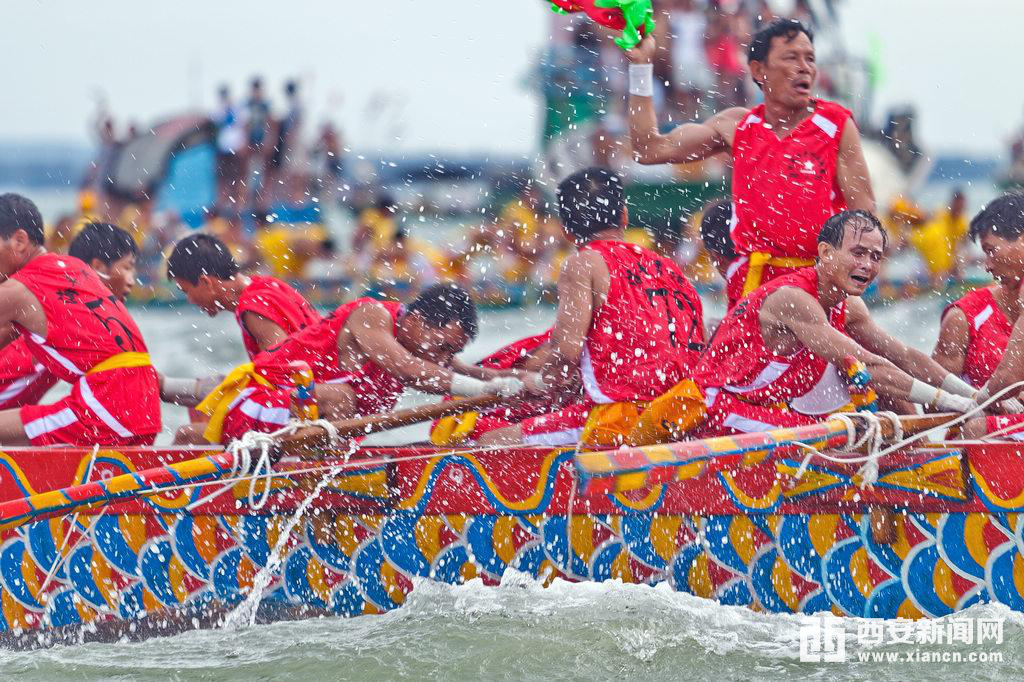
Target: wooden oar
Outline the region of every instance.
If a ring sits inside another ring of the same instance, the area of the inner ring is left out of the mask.
[[[341,420],[331,422],[341,438],[352,438],[471,411],[478,411],[518,400],[495,395],[485,395],[471,398],[464,398],[430,404],[362,418]],[[300,428],[296,433],[280,438],[280,450],[287,454],[304,456],[319,453],[329,446],[328,436],[323,428],[316,426]]]
[[[834,419],[806,426],[680,442],[662,445],[633,447],[616,450],[577,453],[575,457],[576,468],[581,487],[586,494],[597,494],[639,489],[677,479],[681,467],[712,456],[753,455],[787,447],[795,447],[797,443],[809,445],[819,449],[837,448],[846,444],[848,438],[847,427],[842,421]],[[900,416],[903,433],[907,436],[938,427],[958,416],[953,414],[936,414],[920,416]],[[883,418],[881,424],[883,438],[890,439],[894,436],[892,425]]]
[[[216,451],[197,458],[92,482],[41,493],[0,503],[0,532],[27,523],[70,513],[74,511],[159,492],[163,489],[185,485],[209,483],[230,474],[235,466],[234,455],[227,451]],[[492,395],[460,399],[356,419],[333,422],[342,437],[352,437],[430,420],[467,411],[484,409],[508,402],[508,398]],[[317,427],[302,428],[289,438],[283,449],[288,452],[323,454],[329,444],[324,429]]]

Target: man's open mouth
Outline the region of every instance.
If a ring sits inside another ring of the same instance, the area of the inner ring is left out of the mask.
[[[871,282],[870,277],[863,275],[851,275],[851,279],[861,285],[866,286]]]
[[[811,91],[811,82],[802,80],[798,81],[794,84],[794,89],[801,94],[805,94],[809,95]]]

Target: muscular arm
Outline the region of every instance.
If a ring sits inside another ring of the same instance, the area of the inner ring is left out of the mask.
[[[267,318],[256,313],[247,311],[242,314],[242,323],[248,333],[252,335],[261,351],[286,339],[287,335],[282,327]]]
[[[629,120],[631,144],[635,160],[642,164],[681,163],[704,159],[729,148],[731,137],[728,131],[733,130],[747,110],[742,108],[732,108],[716,114],[703,123],[688,123],[680,125],[664,135],[658,132],[656,117],[652,98],[631,95],[629,99]]]
[[[38,302],[29,290],[17,280],[9,279],[0,285],[0,348],[18,336],[11,323],[16,322],[31,331],[45,338],[47,333],[46,319]]]
[[[949,309],[942,320],[938,340],[932,354],[932,358],[948,371],[958,376],[962,375],[964,366],[969,333],[969,323],[963,311],[955,307]]]
[[[393,330],[394,324],[388,311],[381,305],[364,305],[352,312],[346,324],[360,350],[374,362],[407,385],[430,393],[445,394],[449,392],[453,373],[450,369],[418,358],[403,347],[395,338]],[[340,353],[347,351],[339,344]],[[339,340],[345,336],[340,334]]]
[[[874,388],[882,395],[899,400],[908,400],[913,378],[882,357],[860,346],[851,338],[841,333],[831,325],[819,303],[803,290],[787,287],[779,290],[768,297],[763,305],[760,316],[761,326],[786,331],[810,351],[838,367],[842,367],[846,356],[852,356],[864,363],[871,375]]]
[[[860,209],[875,213],[876,206],[867,166],[862,150],[859,131],[852,119],[848,119],[842,131],[837,166],[837,178],[840,189],[847,204],[850,209]]]
[[[578,252],[567,258],[558,279],[557,288],[558,308],[546,360],[540,370],[546,382],[558,386],[570,385],[579,366],[585,340],[593,315],[593,304],[594,296],[593,285],[594,263],[587,254]]]
[[[872,320],[864,303],[860,298],[850,298],[847,305],[846,332],[862,347],[870,352],[883,357],[915,378],[934,386],[941,386],[949,370],[921,351],[911,348],[883,330]]]
[[[737,122],[749,111],[743,108],[731,108],[718,113],[703,123],[693,123],[680,125],[665,135],[659,134],[656,115],[652,97],[637,96],[631,94],[628,101],[630,136],[634,158],[642,164],[678,163],[702,159],[729,148]],[[636,47],[625,54],[635,64],[648,64],[654,61],[657,50],[655,38],[649,35]]]

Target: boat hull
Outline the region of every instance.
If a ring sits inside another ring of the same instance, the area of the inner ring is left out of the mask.
[[[997,601],[1024,612],[1024,514],[1024,468],[1016,445],[924,449],[885,458],[877,484],[862,491],[854,469],[814,463],[799,481],[792,476],[800,463],[784,453],[749,460],[739,456],[701,458],[681,465],[677,481],[634,492],[585,496],[576,488],[571,450],[530,449],[458,453],[411,449],[368,450],[336,472],[300,517],[295,512],[336,459],[279,463],[280,469],[306,472],[276,480],[266,506],[252,509],[248,480],[229,487],[211,482],[120,501],[11,528],[0,535],[0,626],[8,643],[31,644],[165,632],[253,619],[268,620],[326,614],[353,616],[399,608],[419,578],[458,584],[475,578],[494,585],[511,569],[547,581],[555,579],[660,583],[723,603],[781,612],[831,611],[843,615],[894,618],[939,617],[978,602]],[[0,454],[2,499],[10,499],[198,457],[202,451],[144,449],[117,451],[12,449]],[[869,504],[895,509],[895,539],[885,545],[874,541],[868,519]],[[249,615],[238,609],[261,579],[267,578],[260,609]]]

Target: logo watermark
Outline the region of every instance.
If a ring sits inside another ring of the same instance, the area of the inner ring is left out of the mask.
[[[963,646],[1002,645],[1004,619],[955,617],[941,620],[913,620],[907,619],[877,620],[858,620],[856,638],[859,650],[852,659],[863,662],[944,662],[999,662],[1003,660],[1002,652],[986,650],[962,651]],[[805,617],[801,623],[800,636],[800,662],[847,662],[845,620],[828,615]],[[902,644],[920,645],[932,648],[918,648],[908,651],[870,651],[875,647]]]

